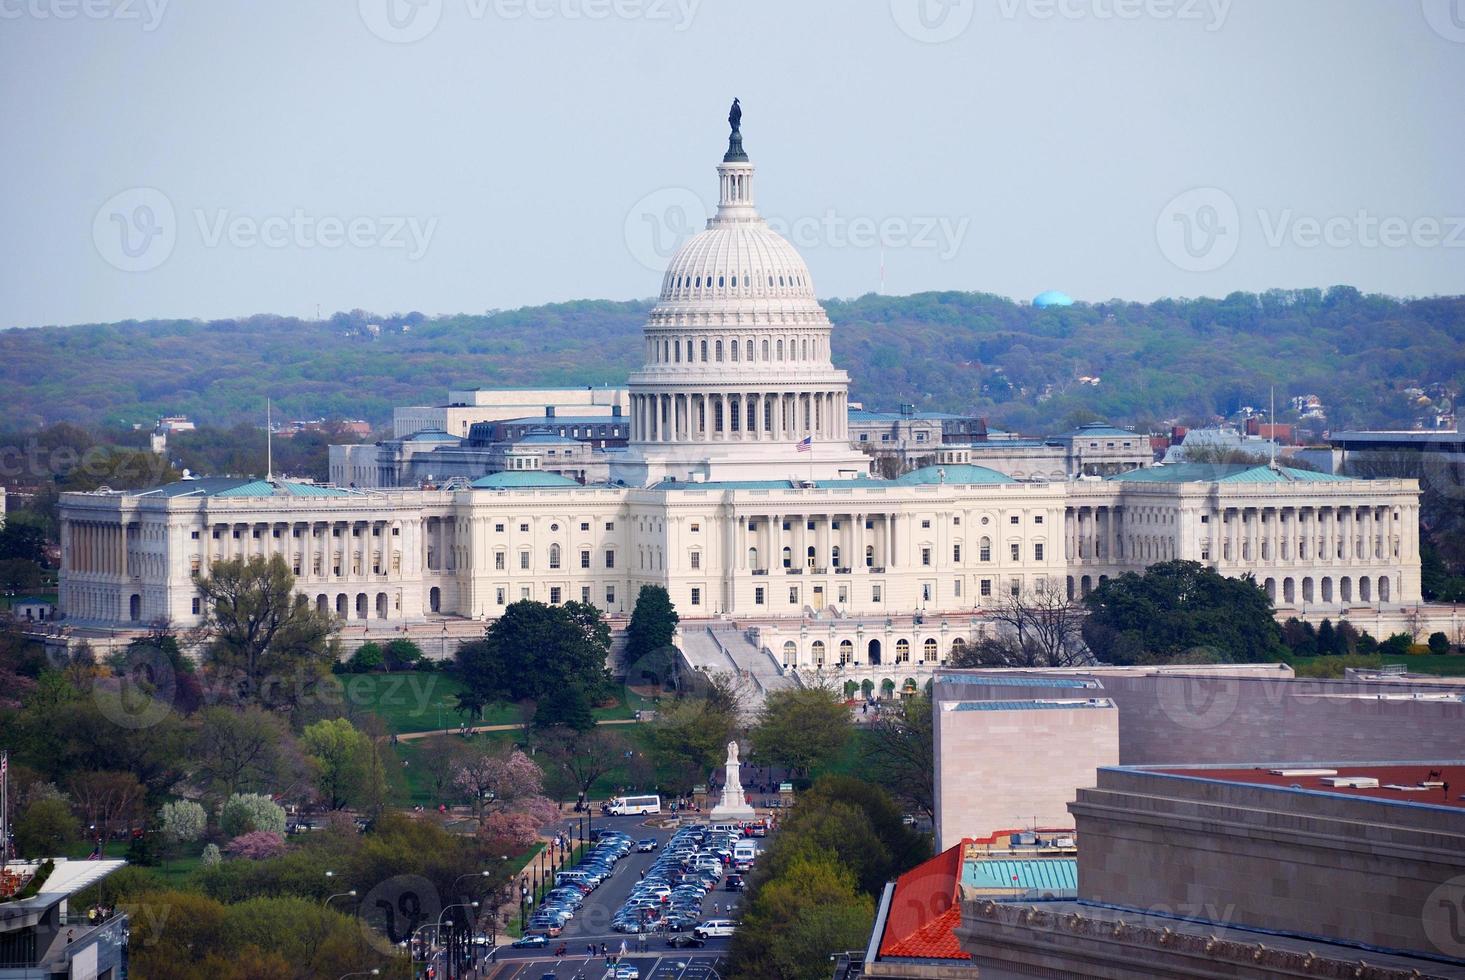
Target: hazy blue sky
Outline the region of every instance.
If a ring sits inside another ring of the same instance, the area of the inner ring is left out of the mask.
[[[857,3],[688,0],[0,0],[1,125],[0,326],[275,312],[303,316],[349,308],[446,313],[587,297],[651,296],[672,241],[714,197],[730,99],[739,95],[760,208],[790,230],[825,298],[877,290],[883,251],[887,291],[982,290],[1025,299],[1052,287],[1089,301],[1344,283],[1404,296],[1465,292],[1465,0],[865,0]]]

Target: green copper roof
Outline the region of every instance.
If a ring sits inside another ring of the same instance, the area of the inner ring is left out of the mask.
[[[1003,889],[1042,890],[1058,892],[1071,892],[1077,890],[1077,860],[1073,858],[1035,858],[1031,859],[1003,859],[966,861],[963,866],[962,883],[970,887],[985,889]]]
[[[929,466],[918,469],[897,478],[893,483],[904,486],[939,484],[964,485],[1009,484],[1018,482],[1008,476],[990,468],[967,464],[951,464],[942,466]]]
[[[355,492],[338,487],[282,480],[268,481],[259,478],[210,478],[187,479],[140,492],[139,496],[179,497],[194,496],[229,498],[301,497],[339,497],[352,496]]]
[[[1347,482],[1349,478],[1341,476],[1280,466],[1274,469],[1265,465],[1184,463],[1144,468],[1108,477],[1110,481],[1145,483],[1195,483],[1268,484],[1326,482]]]
[[[471,487],[478,489],[554,488],[572,488],[582,486],[574,480],[559,474],[541,471],[505,471],[486,475],[472,482]]]

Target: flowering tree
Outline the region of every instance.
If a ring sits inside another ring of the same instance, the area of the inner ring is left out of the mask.
[[[543,796],[543,771],[522,751],[515,750],[509,753],[486,751],[473,755],[460,764],[454,776],[454,784],[472,798],[481,830],[492,838],[525,839],[526,844],[533,841],[535,829],[553,818],[556,811],[554,804]]]
[[[171,842],[184,842],[197,840],[205,831],[207,824],[207,817],[203,807],[195,801],[183,800],[162,805],[160,817],[164,834]]]
[[[286,828],[286,812],[268,796],[252,793],[235,793],[225,802],[220,813],[220,825],[225,834],[235,837],[254,831],[266,831],[282,835]]]
[[[204,867],[212,867],[221,863],[222,857],[219,847],[213,843],[209,843],[204,847],[201,857],[201,862]]]
[[[254,831],[234,838],[225,847],[229,853],[238,857],[255,860],[277,857],[285,852],[285,844],[281,835],[265,831]]]

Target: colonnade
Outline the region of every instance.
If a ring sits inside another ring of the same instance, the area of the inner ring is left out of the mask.
[[[811,392],[735,392],[636,394],[631,395],[632,441],[660,443],[684,442],[699,443],[725,441],[797,441],[807,437],[822,441],[847,440],[847,393],[842,390]]]

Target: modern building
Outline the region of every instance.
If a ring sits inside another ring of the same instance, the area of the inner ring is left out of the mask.
[[[61,497],[61,610],[76,626],[127,630],[164,618],[183,628],[200,622],[193,577],[223,557],[278,554],[296,571],[299,591],[356,626],[437,634],[445,618],[490,619],[519,599],[591,601],[612,613],[627,613],[642,584],[665,585],[690,632],[703,620],[741,638],[752,659],[785,670],[890,669],[896,682],[932,669],[985,628],[985,612],[1005,595],[1064,587],[1078,595],[1107,577],[1170,558],[1193,558],[1233,575],[1249,574],[1316,613],[1419,601],[1418,484],[1405,480],[1359,481],[1271,468],[1145,470],[1076,479],[1023,480],[975,463],[932,464],[888,480],[870,476],[870,458],[851,442],[847,376],[829,360],[834,337],[803,260],[756,212],[752,168],[736,135],[718,170],[718,213],[673,256],[643,336],[644,365],[622,389],[450,393],[448,406],[402,418],[384,464],[381,447],[359,447],[332,463],[333,486],[254,478],[189,480],[142,492],[67,493]],[[491,441],[470,451],[520,460],[519,446],[498,446],[493,434],[527,418],[561,426],[547,435],[593,444],[605,463],[603,479],[578,456],[541,457],[478,479],[446,468],[463,437],[482,424]],[[1060,447],[1051,473],[1120,468],[1144,456],[1144,439],[1122,430],[1081,430]],[[434,489],[395,486],[428,458]]]
[[[124,912],[75,909],[71,901],[76,894],[97,883],[127,862],[111,860],[71,860],[60,858],[44,862],[6,862],[0,872],[0,980],[125,980],[128,918]],[[37,874],[42,877],[38,887],[32,883]]]
[[[1080,790],[1071,808],[1079,833],[1077,895],[1072,900],[1009,902],[967,896],[954,935],[983,980],[1038,976],[1059,978],[1186,977],[1347,977],[1368,980],[1465,977],[1465,832],[1465,762],[1431,760],[1408,763],[1304,763],[1101,769],[1094,786]]]

